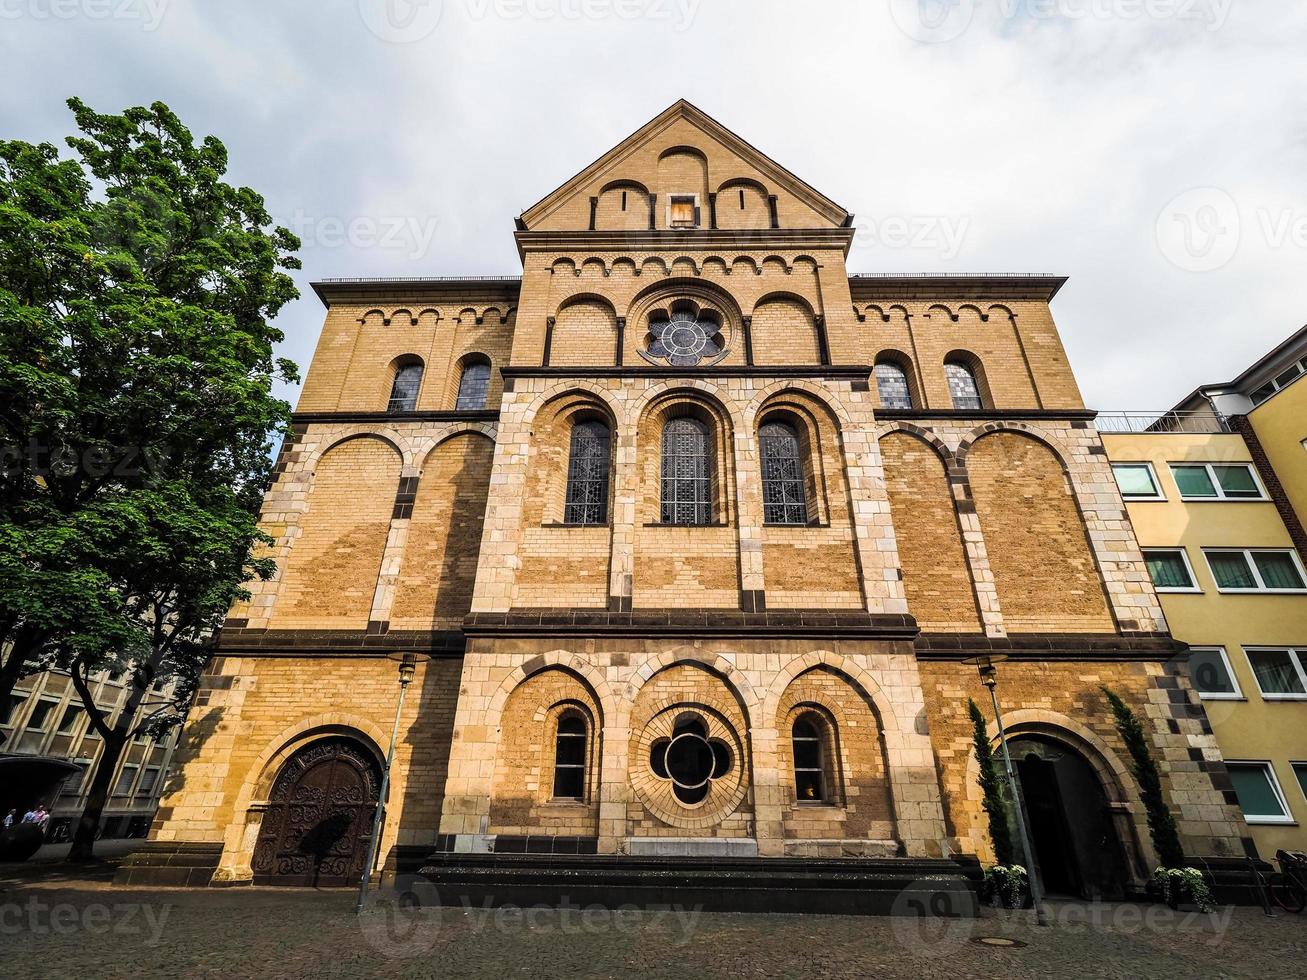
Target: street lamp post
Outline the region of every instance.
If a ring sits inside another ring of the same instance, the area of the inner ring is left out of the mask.
[[[1012,764],[996,692],[997,674],[995,665],[1008,659],[1004,654],[975,656],[962,663],[978,667],[981,683],[989,689],[1005,766],[1008,785],[1013,798],[1017,825],[1026,864],[1032,900],[1035,909],[1037,924],[1048,927],[1049,923],[1043,900],[1043,893],[1038,871],[1035,865],[1025,819],[1023,802]]]
[[[367,857],[360,880],[356,914],[361,913],[365,908],[373,865],[376,859],[384,807],[388,798],[390,779],[401,717],[407,688],[414,678],[417,664],[430,659],[426,655],[409,652],[392,654],[387,658],[398,663],[399,682],[400,688],[389,746],[382,775],[377,805],[375,810]]]

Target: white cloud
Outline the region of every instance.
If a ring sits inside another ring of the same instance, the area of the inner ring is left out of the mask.
[[[1307,9],[1240,0],[792,0],[442,0],[435,28],[412,43],[384,42],[359,13],[358,0],[165,4],[153,31],[140,18],[38,17],[43,0],[5,5],[7,48],[0,105],[6,138],[60,140],[71,124],[61,100],[75,93],[105,112],[162,98],[199,134],[215,133],[230,147],[233,177],[262,191],[280,221],[308,220],[316,235],[304,252],[304,298],[283,312],[287,354],[307,366],[322,320],[308,280],[333,275],[504,274],[518,269],[510,219],[677,98],[688,98],[877,228],[896,218],[964,231],[959,242],[942,233],[919,248],[872,241],[853,250],[850,271],[1055,272],[1073,277],[1053,308],[1089,403],[1106,408],[1164,407],[1200,382],[1229,378],[1307,319],[1307,248],[1294,242],[1295,221],[1307,221],[1300,58],[1307,35]],[[1170,262],[1158,241],[1158,217],[1177,195],[1194,187],[1218,187],[1236,203],[1241,241],[1227,264],[1193,273]],[[971,14],[960,35],[939,43],[918,41],[899,24],[918,11]],[[368,237],[320,235],[325,221],[356,229],[400,219],[411,223],[400,248],[367,246]],[[376,0],[373,10],[422,24],[421,0]]]

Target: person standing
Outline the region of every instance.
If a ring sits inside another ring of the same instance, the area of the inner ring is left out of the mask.
[[[13,826],[17,818],[17,811],[15,807],[9,811],[4,818],[3,823],[3,828],[6,830]]]

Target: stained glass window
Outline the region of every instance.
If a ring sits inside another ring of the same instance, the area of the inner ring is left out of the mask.
[[[975,374],[969,366],[956,360],[945,363],[945,372],[952,399],[953,407],[959,410],[980,410],[983,406]]]
[[[467,364],[462,373],[456,404],[456,410],[482,410],[486,407],[489,389],[490,367],[486,362]]]
[[[652,359],[663,360],[674,366],[692,366],[716,358],[722,353],[724,342],[720,324],[707,312],[700,313],[688,308],[681,308],[667,315],[657,316],[649,322],[650,339],[645,352]]]
[[[664,427],[663,434],[661,480],[661,521],[666,524],[689,525],[705,525],[710,523],[711,513],[708,436],[707,428],[697,420],[683,417],[671,420]]]
[[[423,366],[419,363],[413,363],[401,367],[396,371],[388,404],[387,411],[393,413],[415,411],[423,373]]]
[[[610,432],[606,425],[598,421],[587,421],[572,426],[564,522],[568,524],[589,525],[606,525],[610,459]]]
[[[791,426],[778,422],[769,422],[760,427],[764,508],[764,521],[768,524],[806,525],[808,521],[805,483],[798,436]]]
[[[875,364],[874,370],[881,407],[888,409],[909,409],[913,407],[908,381],[904,370],[899,364],[887,361]]]

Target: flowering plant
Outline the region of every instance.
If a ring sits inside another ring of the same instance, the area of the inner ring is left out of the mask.
[[[985,873],[982,890],[984,895],[993,907],[998,908],[1005,907],[1015,909],[1023,907],[1028,891],[1028,875],[1026,869],[1019,865],[1000,865],[991,866]]]
[[[1187,895],[1201,912],[1211,912],[1215,907],[1215,902],[1201,871],[1195,867],[1173,868],[1158,867],[1153,873],[1151,881],[1162,893],[1164,901],[1174,909]]]

